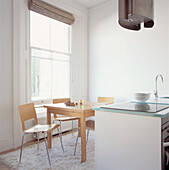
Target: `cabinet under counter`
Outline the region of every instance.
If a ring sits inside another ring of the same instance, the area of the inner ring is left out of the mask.
[[[166,170],[166,162],[165,149],[163,146],[163,144],[168,137],[168,132],[165,130],[168,130],[168,115],[169,111],[167,109],[161,113],[157,115],[141,113],[137,113],[121,111],[95,108],[96,112],[95,113],[95,131],[95,170],[101,170],[103,169],[110,170],[114,169],[117,170]],[[166,114],[162,113],[166,111]]]

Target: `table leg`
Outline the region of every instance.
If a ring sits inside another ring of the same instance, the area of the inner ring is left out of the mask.
[[[81,125],[80,124],[80,119],[78,119],[78,129]],[[79,132],[79,137],[81,137],[81,132]]]
[[[47,138],[48,148],[51,148],[52,146],[51,136],[51,132],[48,132],[47,134]],[[47,124],[51,124],[51,113],[49,108],[47,108]]]
[[[84,114],[83,115],[81,119],[80,118],[81,128],[81,161],[82,163],[86,161],[86,120]]]

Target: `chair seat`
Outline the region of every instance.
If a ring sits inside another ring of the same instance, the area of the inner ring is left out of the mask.
[[[45,125],[38,125],[40,124],[36,125],[24,131],[26,133],[33,133],[46,132],[50,132],[54,130],[55,129],[61,125],[57,124]]]
[[[86,128],[88,128],[92,130],[95,130],[95,121],[91,120],[87,120],[86,123]]]
[[[77,120],[79,118],[73,117],[58,117],[53,120],[60,121],[66,121]]]

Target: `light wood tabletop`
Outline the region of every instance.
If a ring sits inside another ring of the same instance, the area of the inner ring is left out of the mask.
[[[63,103],[53,104],[48,104],[43,107],[47,108],[47,124],[51,124],[51,113],[59,114],[64,115],[71,117],[75,117],[79,118],[78,125],[78,126],[82,127],[80,128],[81,144],[81,162],[85,162],[86,160],[86,118],[89,117],[94,116],[95,112],[95,111],[91,109],[98,106],[101,106],[105,104],[103,103],[90,102],[86,102],[81,105],[79,104],[75,106],[67,106]],[[52,133],[48,132],[47,137],[48,144],[48,148],[50,148],[52,147],[51,134]]]

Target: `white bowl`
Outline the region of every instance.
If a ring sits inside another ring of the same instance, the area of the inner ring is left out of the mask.
[[[143,102],[149,99],[150,97],[150,93],[135,93],[135,98],[138,102],[139,101]]]

